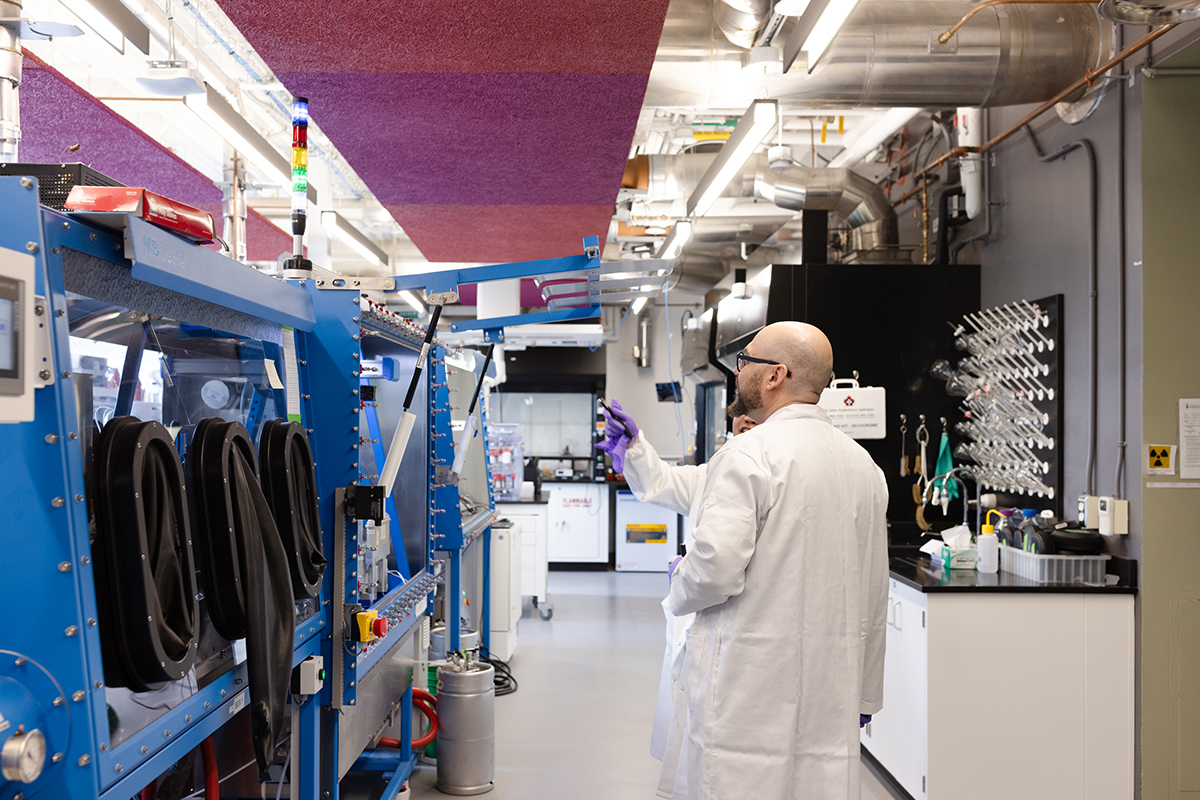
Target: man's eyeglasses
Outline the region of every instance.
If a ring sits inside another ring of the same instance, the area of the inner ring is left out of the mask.
[[[770,365],[781,365],[787,367],[782,362],[749,356],[743,349],[736,356],[736,367],[739,372],[745,367],[746,363],[754,363]],[[792,371],[788,368],[786,377],[792,378]]]

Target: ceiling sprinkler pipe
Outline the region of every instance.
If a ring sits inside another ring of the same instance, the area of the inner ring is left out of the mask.
[[[18,159],[18,144],[21,137],[20,124],[19,89],[22,78],[22,48],[20,40],[20,19],[23,13],[22,0],[5,0],[0,6],[0,163],[15,163]]]

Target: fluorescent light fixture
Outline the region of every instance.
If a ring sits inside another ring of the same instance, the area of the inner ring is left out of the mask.
[[[787,73],[802,51],[807,53],[807,72],[812,72],[847,19],[857,6],[859,0],[811,0],[797,20],[783,47],[783,70]]]
[[[919,108],[896,107],[888,110],[875,122],[867,127],[846,146],[844,150],[832,159],[827,166],[833,168],[854,166],[915,117],[922,110]]]
[[[777,0],[774,9],[774,13],[783,16],[798,16],[802,15],[809,5],[809,0]]]
[[[692,237],[692,221],[682,220],[673,225],[657,257],[671,259],[678,257],[683,249]]]
[[[778,113],[778,104],[776,100],[756,100],[749,107],[688,200],[686,210],[689,217],[703,216],[724,191],[734,176],[740,173],[745,164],[775,126]]]
[[[420,314],[425,313],[426,309],[424,306],[410,290],[402,290],[398,292],[399,297]]]
[[[322,211],[321,216],[321,221],[326,230],[336,238],[353,249],[369,262],[377,266],[385,266],[389,263],[387,254],[364,235],[352,224],[335,211]]]
[[[631,313],[635,316],[639,315],[646,305],[649,298],[646,296],[642,296],[635,299],[632,304]]]
[[[144,54],[149,54],[150,44],[150,29],[119,0],[68,0],[65,6],[91,29],[119,52],[124,54],[126,39]]]
[[[282,155],[256,130],[210,85],[205,83],[206,93],[185,96],[184,104],[231,146],[264,177],[277,186],[291,188],[291,161]],[[310,203],[317,204],[317,193],[310,182],[308,189],[308,199]]]

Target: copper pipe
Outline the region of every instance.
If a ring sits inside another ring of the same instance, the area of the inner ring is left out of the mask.
[[[940,176],[936,174],[930,176],[924,177],[920,180],[919,185],[892,202],[892,206],[897,208],[920,193],[925,187],[940,180]]]
[[[928,174],[953,158],[960,158],[970,153],[985,153],[1027,125],[1081,88],[1092,85],[1096,79],[1168,32],[1176,24],[1167,24],[1156,28],[1129,47],[1095,68],[1089,71],[1081,78],[1031,112],[1020,121],[977,148],[960,146],[952,149],[936,159],[915,175],[918,177]]]
[[[975,6],[959,21],[938,37],[938,42],[945,45],[958,30],[976,14],[983,9],[999,5],[1020,4],[1057,4],[1061,3],[1094,4],[1099,0],[987,0]]]
[[[929,264],[929,258],[928,250],[929,232],[928,196],[927,193],[928,181],[922,183],[921,190],[922,199],[921,203],[922,207],[922,236],[923,264]]]

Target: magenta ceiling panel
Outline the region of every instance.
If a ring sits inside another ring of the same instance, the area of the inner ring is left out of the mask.
[[[22,136],[19,153],[23,163],[58,163],[64,158],[91,164],[97,170],[129,186],[141,187],[210,212],[221,231],[222,191],[210,179],[149,137],[131,123],[34,55],[25,53],[21,90],[21,116]],[[247,222],[247,243],[250,260],[274,260],[280,251],[291,249],[291,238],[255,211],[250,211]],[[79,143],[87,153],[62,154],[65,147]]]
[[[385,3],[330,4],[326,2],[263,3],[258,0],[220,0],[224,10],[292,93],[309,98],[312,117],[430,261],[518,261],[578,253],[584,236],[603,236],[607,230],[666,12],[667,0],[527,0],[523,2],[398,0]]]
[[[648,74],[660,37],[667,4],[664,0],[394,0],[383,2],[332,3],[322,0],[265,3],[260,0],[220,0],[222,8],[277,74],[302,72],[517,73],[613,73]]]

